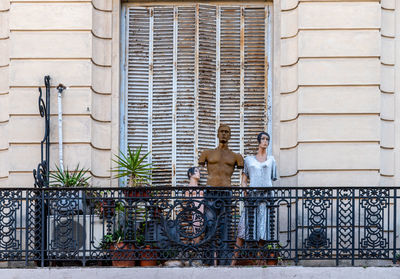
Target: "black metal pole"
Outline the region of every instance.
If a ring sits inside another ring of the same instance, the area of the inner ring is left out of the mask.
[[[38,88],[39,92],[38,104],[40,116],[44,118],[45,122],[45,127],[44,136],[41,142],[41,160],[36,169],[33,170],[34,182],[35,189],[36,188],[42,189],[49,186],[49,177],[50,155],[50,76],[44,76],[44,82],[46,90],[46,100],[44,101],[42,97],[42,91],[41,87]],[[45,250],[47,246],[47,203],[45,199],[45,191],[38,191],[39,194],[34,198],[36,199],[35,206],[35,251],[42,251],[36,254],[39,258],[37,263],[44,267],[46,255]]]

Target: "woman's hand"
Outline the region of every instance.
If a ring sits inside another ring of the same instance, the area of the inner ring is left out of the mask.
[[[241,187],[247,187],[247,182],[248,178],[246,174],[243,172],[242,172]],[[247,196],[247,192],[244,192],[244,196]]]

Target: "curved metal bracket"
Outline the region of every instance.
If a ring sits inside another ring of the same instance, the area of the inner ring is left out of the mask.
[[[50,146],[50,76],[45,76],[44,80],[46,91],[46,98],[47,99],[43,100],[41,87],[38,88],[39,92],[38,104],[40,116],[44,118],[45,122],[45,129],[44,136],[41,142],[41,162],[38,164],[37,169],[33,169],[33,175],[35,180],[34,184],[35,188],[39,188],[48,187],[49,183],[49,168]]]

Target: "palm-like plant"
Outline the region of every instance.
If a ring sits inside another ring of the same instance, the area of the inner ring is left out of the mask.
[[[85,187],[89,186],[88,180],[91,178],[90,175],[86,175],[90,172],[89,171],[88,169],[80,168],[79,163],[75,169],[71,171],[67,168],[63,170],[58,166],[56,166],[57,171],[49,173],[50,182],[50,186],[59,187]]]
[[[120,152],[120,156],[115,154],[117,160],[113,159],[114,162],[117,163],[117,167],[116,167],[110,171],[118,173],[113,177],[116,178],[128,177],[129,179],[128,186],[133,187],[137,186],[141,186],[149,183],[151,179],[151,175],[153,168],[151,163],[146,163],[145,160],[149,156],[150,152],[147,153],[142,156],[140,156],[142,145],[136,150],[131,150],[128,145],[128,151],[126,155]]]

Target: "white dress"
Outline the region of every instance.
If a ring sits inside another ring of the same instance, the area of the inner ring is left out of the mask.
[[[267,203],[264,201],[268,194],[266,191],[256,191],[249,192],[248,199],[245,199],[245,206],[244,211],[240,219],[238,227],[238,237],[243,239],[260,241],[260,239],[265,240],[270,240],[269,210],[267,207]],[[277,180],[276,163],[273,156],[268,156],[266,161],[262,162],[258,161],[255,156],[247,156],[244,161],[244,173],[250,180],[249,188],[266,187],[272,187],[272,181]],[[257,198],[252,200],[253,203],[255,201],[257,208],[251,207],[249,203],[252,197]],[[249,219],[247,216],[254,217]]]

